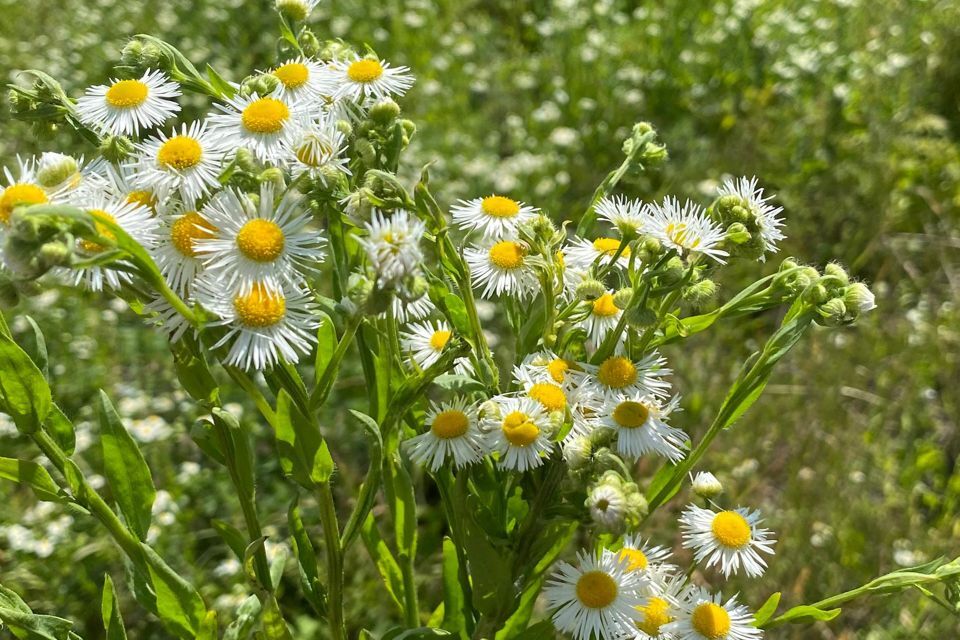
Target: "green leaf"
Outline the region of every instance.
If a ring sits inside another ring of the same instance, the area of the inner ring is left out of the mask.
[[[466,604],[459,577],[459,564],[456,546],[449,537],[444,537],[442,545],[443,557],[442,571],[444,592],[443,609],[444,613],[441,627],[464,639],[468,637],[467,633]]]
[[[50,388],[44,376],[31,359],[9,336],[0,335],[0,411],[10,415],[19,430],[26,435],[37,430],[51,411],[52,399]]]
[[[235,90],[211,65],[207,64],[206,67],[207,75],[212,86],[220,93],[227,98],[233,97]]]
[[[53,404],[44,424],[47,431],[64,451],[68,455],[72,455],[75,449],[76,439],[74,425],[56,404]]]
[[[223,640],[246,640],[251,632],[258,619],[261,609],[261,604],[259,598],[255,595],[250,595],[243,601],[237,609],[234,621],[230,623],[224,633]]]
[[[511,640],[555,640],[556,636],[556,632],[553,623],[549,620],[544,620],[528,628],[514,636],[510,636]]]
[[[99,411],[101,438],[104,460],[105,474],[129,529],[142,540],[146,539],[147,532],[150,526],[152,507],[156,494],[150,470],[134,439],[130,436],[107,395],[101,390],[99,396]]]
[[[237,488],[241,493],[241,499],[252,500],[255,492],[255,460],[249,436],[240,424],[237,418],[230,413],[219,408],[215,408],[211,411],[215,427],[219,430],[219,435],[221,439],[220,448],[225,454],[225,460],[232,472]]]
[[[316,485],[329,481],[334,469],[334,463],[318,427],[300,411],[286,390],[280,390],[277,399],[276,428],[276,438],[283,471],[306,489],[313,489]]]
[[[200,418],[190,428],[189,434],[194,443],[209,457],[222,465],[226,466],[226,459],[223,452],[220,448],[220,441],[214,432],[215,430],[212,419]]]
[[[461,298],[451,293],[446,293],[443,297],[443,303],[451,322],[457,333],[463,336],[471,336],[471,329],[465,304]]]
[[[284,620],[276,599],[272,594],[265,596],[265,605],[261,619],[265,640],[293,640],[291,633]]]
[[[428,640],[432,638],[455,637],[451,633],[445,630],[427,627],[419,627],[421,628],[409,629],[398,628],[388,631],[380,640]]]
[[[207,612],[201,624],[199,632],[196,640],[218,640],[218,628],[217,615],[216,611],[212,610]]]
[[[241,562],[243,560],[245,549],[248,543],[246,536],[238,529],[232,525],[222,520],[214,519],[211,523],[213,527],[228,546],[234,553]]]
[[[317,332],[317,350],[315,362],[315,380],[319,381],[323,376],[332,359],[333,355],[337,348],[338,342],[336,328],[334,323],[330,316],[322,312],[317,312],[319,326]]]
[[[101,613],[104,625],[106,640],[126,640],[127,636],[115,594],[115,590],[112,580],[108,574],[105,574],[102,594],[101,609]]]
[[[23,348],[33,361],[42,373],[45,379],[49,379],[49,362],[47,349],[45,339],[40,328],[34,319],[29,316],[23,316],[26,321],[29,325],[32,331],[28,336]]]
[[[65,502],[66,498],[62,495],[60,488],[55,482],[45,468],[36,463],[12,458],[0,457],[0,477],[17,483],[32,490],[38,499],[42,501],[59,502]]]
[[[197,356],[185,343],[190,338],[186,338],[170,345],[174,356],[174,366],[177,377],[182,387],[193,399],[203,403],[215,404],[219,396],[219,389],[206,361],[202,356]]]
[[[317,614],[323,616],[326,610],[324,590],[317,571],[317,559],[315,550],[301,519],[298,503],[298,497],[295,497],[288,511],[288,526],[291,534],[294,553],[298,563],[301,586],[305,596]]]
[[[801,605],[790,609],[776,619],[777,623],[782,623],[789,622],[793,623],[815,621],[829,621],[837,617],[841,612],[841,608],[836,608],[827,610],[821,609],[811,605]]]
[[[379,426],[373,418],[359,411],[350,410],[351,414],[361,422],[370,440],[368,471],[359,492],[356,504],[341,534],[341,546],[344,551],[351,545],[373,506],[376,498],[376,493],[381,484],[382,474],[382,460],[383,444]]]
[[[73,625],[71,621],[59,617],[34,614],[28,605],[14,592],[0,585],[0,627],[6,625],[7,629],[17,638],[24,640],[73,640],[78,637],[70,631]]]
[[[144,557],[156,604],[156,613],[162,622],[181,637],[190,639],[194,639],[206,614],[206,608],[201,597],[193,586],[171,568],[146,544],[141,543],[140,547]]]
[[[381,575],[388,593],[400,614],[404,615],[404,607],[400,595],[404,593],[403,578],[399,565],[390,550],[381,538],[374,518],[368,515],[361,530],[361,537],[370,556]]]
[[[774,592],[767,600],[756,612],[754,615],[754,627],[760,627],[772,617],[778,607],[781,597],[781,592]]]

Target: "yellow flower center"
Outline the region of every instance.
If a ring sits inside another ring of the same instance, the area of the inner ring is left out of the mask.
[[[157,160],[159,165],[163,168],[170,168],[180,171],[196,166],[202,159],[203,152],[200,143],[194,138],[180,135],[172,137],[165,142],[158,151]]]
[[[648,560],[645,554],[640,549],[624,548],[620,551],[619,558],[627,563],[627,569],[630,571],[645,570],[648,566]]]
[[[144,103],[148,97],[149,89],[146,84],[138,80],[121,80],[112,85],[106,93],[105,98],[109,105],[116,108],[129,108],[136,107]]]
[[[489,251],[489,257],[491,262],[496,266],[502,269],[512,270],[521,267],[524,263],[525,249],[519,243],[511,241],[501,241],[493,245]]]
[[[309,79],[309,70],[307,66],[301,63],[294,62],[282,65],[273,71],[273,75],[288,89],[296,89],[306,84]]]
[[[189,212],[171,223],[170,232],[171,244],[182,255],[192,258],[196,257],[195,240],[213,238],[217,229],[196,212]]]
[[[459,410],[452,409],[443,411],[437,414],[433,421],[431,428],[432,433],[438,438],[443,439],[450,439],[463,436],[468,430],[469,424],[469,420],[466,414]]]
[[[529,390],[528,395],[533,399],[539,402],[550,412],[566,410],[566,397],[562,390],[559,386],[549,383],[536,383]]]
[[[687,224],[682,222],[680,223],[672,223],[668,224],[665,230],[669,239],[679,246],[691,249],[696,248],[700,243],[700,239],[692,237]]]
[[[711,525],[711,529],[716,540],[725,547],[732,548],[742,548],[751,541],[751,530],[750,526],[744,517],[735,511],[722,511],[715,516]]]
[[[638,428],[644,425],[648,420],[650,413],[649,408],[644,404],[640,402],[630,401],[625,401],[618,404],[614,410],[612,416],[614,420],[620,427],[631,429]]]
[[[546,368],[549,375],[556,383],[560,384],[565,381],[566,373],[570,368],[570,364],[564,359],[557,358],[548,363]]]
[[[105,225],[100,221],[106,221],[112,223],[116,223],[114,216],[104,210],[96,209],[88,211],[94,219],[97,234],[108,239],[115,240],[115,234]],[[104,246],[96,242],[86,239],[79,241],[82,249],[90,253],[98,253],[104,250]]]
[[[510,218],[515,216],[520,212],[520,207],[519,203],[507,197],[492,195],[482,199],[481,204],[481,208],[484,213],[492,217],[503,218]]]
[[[435,351],[442,351],[448,342],[451,336],[451,332],[447,330],[437,330],[432,335],[430,339],[430,347]]]
[[[13,211],[17,206],[26,205],[45,204],[48,200],[47,196],[43,189],[36,185],[28,183],[18,183],[10,186],[5,189],[0,197],[0,222],[8,224]]]
[[[599,252],[606,255],[613,256],[619,248],[621,241],[617,239],[603,237],[605,238],[599,238],[593,241],[594,248]],[[630,251],[629,247],[625,247],[621,255],[625,257],[630,257]]]
[[[643,619],[637,622],[637,627],[647,635],[655,637],[659,635],[661,626],[674,620],[669,614],[669,605],[667,601],[661,598],[655,597],[650,597],[646,605],[636,607],[637,611],[643,614]]]
[[[612,356],[603,362],[598,369],[597,377],[602,384],[608,387],[617,389],[626,387],[634,383],[637,378],[637,369],[630,360],[622,356]]]
[[[138,204],[147,207],[155,214],[156,212],[157,199],[150,191],[131,191],[126,198],[126,202],[130,204]]]
[[[260,98],[250,103],[242,112],[241,119],[244,128],[251,132],[261,134],[270,134],[279,132],[290,117],[289,107],[281,101],[275,98]]]
[[[577,598],[585,607],[593,609],[602,609],[612,604],[618,596],[618,586],[611,576],[601,571],[590,571],[583,574],[577,581],[576,590]]]
[[[254,328],[266,328],[277,324],[285,317],[286,305],[284,296],[278,291],[268,290],[266,286],[261,283],[256,283],[248,294],[235,297],[233,303],[237,319],[244,326]]]
[[[262,219],[254,219],[244,224],[237,235],[236,242],[238,248],[244,256],[256,262],[267,263],[276,260],[281,254],[285,246],[285,237],[280,227],[274,222]]]
[[[314,136],[310,136],[296,151],[296,156],[299,161],[304,164],[313,167],[318,167],[325,161],[326,157],[331,155],[333,151],[332,147],[329,143]]]
[[[593,302],[593,315],[603,317],[610,317],[615,315],[620,311],[615,305],[613,299],[613,295],[609,293],[605,293]]]
[[[347,70],[348,77],[351,81],[359,83],[369,83],[377,80],[383,75],[384,71],[383,67],[379,61],[371,59],[362,59],[351,63]]]
[[[502,431],[507,440],[514,446],[523,447],[527,446],[535,442],[540,432],[539,428],[535,425],[525,413],[518,411],[509,413],[503,420],[502,425]]]
[[[730,616],[724,608],[714,603],[704,603],[699,605],[694,609],[691,622],[695,630],[703,636],[712,640],[719,639],[725,637],[730,630],[731,626]]]

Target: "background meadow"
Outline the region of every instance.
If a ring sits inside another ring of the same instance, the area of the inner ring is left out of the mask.
[[[757,175],[784,207],[788,238],[782,249],[821,263],[835,256],[876,290],[879,308],[851,330],[813,332],[776,372],[767,394],[717,445],[705,465],[723,481],[728,494],[763,510],[780,543],[765,580],[740,584],[745,601],[757,607],[778,584],[787,604],[809,603],[900,567],[960,552],[960,395],[960,308],[960,0],[739,0],[602,1],[326,0],[313,15],[316,34],[368,43],[384,58],[410,67],[418,82],[401,104],[418,127],[405,172],[411,179],[427,161],[442,204],[493,191],[511,193],[563,221],[583,210],[594,187],[621,157],[619,145],[637,119],[652,121],[669,150],[670,161],[625,187],[627,195],[653,200],[670,192],[704,200],[724,175]],[[208,576],[199,583],[221,585],[216,606],[229,616],[246,594],[241,568],[213,528],[214,519],[236,519],[224,477],[204,465],[188,434],[194,418],[173,376],[167,345],[129,310],[93,296],[65,290],[47,292],[22,304],[45,332],[61,407],[78,425],[78,451],[95,420],[91,402],[98,388],[106,387],[146,452],[159,489],[154,541],[182,572]],[[277,19],[267,0],[0,0],[0,76],[15,83],[18,69],[38,67],[61,81],[73,96],[109,75],[127,36],[158,32],[198,63],[209,62],[230,79],[271,64]],[[4,484],[0,486],[0,582],[15,586],[36,611],[75,619],[85,639],[102,637],[97,603],[102,573],[116,564],[112,545],[93,527]],[[667,353],[686,395],[679,425],[701,434],[743,359],[778,319],[739,320]],[[958,621],[918,595],[856,602],[830,625],[770,632],[773,638],[947,639],[960,636]],[[348,617],[374,629],[384,599],[369,559],[359,550],[348,558]],[[80,149],[70,134],[38,130],[11,119],[4,104],[0,157],[4,165],[43,148]],[[271,455],[261,456],[261,512],[283,515],[289,496]],[[327,424],[341,442],[341,474],[364,462],[364,439],[332,411]],[[437,552],[443,517],[434,496],[422,500],[423,557]],[[159,624],[134,607],[124,607],[129,630],[143,640],[166,637]],[[0,416],[0,448],[6,456],[33,451]],[[286,519],[269,523],[272,555],[285,553]],[[360,377],[335,390],[344,407],[364,394]],[[95,445],[81,455],[89,470],[100,468]],[[231,408],[258,429],[254,413],[238,402]],[[303,610],[300,637],[313,637],[314,624]],[[27,341],[33,329],[21,319],[13,330]],[[421,592],[437,595],[440,581],[427,578]],[[743,281],[733,268],[723,298]]]

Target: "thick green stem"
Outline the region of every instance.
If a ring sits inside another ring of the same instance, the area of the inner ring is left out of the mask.
[[[343,616],[343,569],[339,529],[332,491],[329,483],[321,483],[317,489],[317,497],[320,508],[320,515],[324,533],[327,567],[327,613],[332,640],[345,640],[347,636]]]

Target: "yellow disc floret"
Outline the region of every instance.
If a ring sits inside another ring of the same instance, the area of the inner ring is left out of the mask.
[[[170,227],[170,237],[172,246],[183,256],[193,258],[197,256],[195,245],[195,240],[213,238],[217,229],[196,212],[188,212],[173,222]]]
[[[598,369],[597,376],[600,382],[606,387],[618,389],[626,387],[635,383],[637,378],[637,369],[630,360],[622,356],[612,356],[603,362]]]
[[[625,401],[618,404],[614,410],[612,416],[615,422],[622,428],[633,429],[643,426],[648,420],[650,413],[649,408],[644,404],[640,402],[630,401]]]
[[[730,548],[742,548],[751,541],[751,529],[749,524],[743,516],[734,511],[723,511],[714,516],[711,527],[714,537],[721,545]]]
[[[481,202],[481,209],[487,215],[499,218],[510,218],[515,216],[520,212],[520,207],[519,203],[507,197],[492,195],[493,196],[484,197]]]
[[[462,436],[468,431],[469,425],[469,419],[463,411],[453,409],[449,409],[441,412],[436,415],[431,426],[431,430],[434,436],[441,439],[450,439]]]
[[[47,195],[42,188],[36,185],[28,183],[18,183],[10,186],[5,189],[0,197],[0,223],[8,224],[13,211],[17,206],[26,205],[45,204],[48,200]]]
[[[525,447],[535,442],[540,434],[540,430],[530,419],[525,413],[518,411],[514,411],[509,414],[503,419],[502,426],[502,431],[507,440],[514,446]]]
[[[156,214],[156,207],[158,200],[151,191],[140,190],[129,192],[126,198],[126,202],[130,204],[136,204],[144,206],[150,209],[152,213]]]
[[[235,297],[233,303],[237,321],[244,326],[252,328],[266,328],[276,325],[286,316],[286,301],[281,292],[268,289],[263,283],[257,283],[252,288],[249,293]]]
[[[645,570],[648,566],[648,560],[645,554],[640,549],[624,548],[620,551],[619,556],[620,560],[625,562],[629,571]]]
[[[351,63],[347,70],[347,75],[350,80],[357,83],[369,83],[377,80],[383,75],[384,71],[383,67],[379,61],[372,59],[362,59]]]
[[[533,399],[537,401],[546,409],[551,412],[560,411],[564,411],[566,407],[566,399],[565,395],[560,387],[551,383],[535,383],[529,390],[528,395]]]
[[[699,605],[694,609],[691,620],[693,628],[701,635],[712,640],[723,638],[727,635],[730,630],[731,626],[730,616],[724,608],[716,604],[707,602]]]
[[[111,106],[117,108],[130,108],[139,106],[145,102],[148,96],[149,90],[148,86],[144,83],[138,80],[122,80],[113,84],[107,91],[105,97],[107,103]]]
[[[600,571],[590,571],[584,573],[578,580],[576,586],[577,599],[586,607],[593,609],[602,609],[607,607],[615,601],[619,591],[616,582],[607,573]]]
[[[288,89],[296,89],[306,84],[309,79],[309,70],[307,66],[301,63],[295,62],[282,65],[273,71],[273,75]]]
[[[489,257],[492,264],[502,269],[511,270],[521,267],[524,263],[525,249],[521,244],[513,241],[501,241],[493,245],[489,251]]]
[[[275,98],[267,98],[254,99],[242,112],[241,119],[244,128],[252,133],[263,134],[273,134],[282,130],[290,115],[289,109],[285,103]]]
[[[655,597],[650,597],[646,604],[636,607],[637,611],[641,613],[643,618],[637,622],[637,627],[646,634],[652,637],[656,637],[660,635],[660,630],[661,626],[674,620],[669,614],[669,605],[667,601],[661,598]]]
[[[429,343],[431,348],[436,352],[442,351],[448,342],[451,336],[451,332],[447,330],[437,330],[431,335]]]
[[[620,246],[621,241],[616,239],[603,237],[593,241],[593,245],[596,250],[601,253],[610,256],[615,255]],[[623,257],[630,257],[630,251],[629,247],[625,247],[621,254]]]
[[[605,293],[593,301],[593,315],[601,317],[610,317],[616,315],[620,310],[615,306],[614,302],[613,295],[609,293]]]
[[[244,224],[237,235],[236,242],[238,248],[245,257],[256,262],[267,263],[276,260],[282,253],[285,246],[285,237],[280,227],[274,222],[262,219],[254,219]]]
[[[105,221],[116,224],[116,220],[112,214],[100,209],[89,210],[90,215],[94,218],[95,228],[98,235],[111,240],[115,240],[115,234],[101,221]],[[102,245],[89,239],[84,239],[80,241],[80,247],[85,251],[92,253],[99,253],[106,248]]]
[[[161,168],[182,171],[193,167],[200,163],[203,153],[200,143],[192,137],[180,135],[169,138],[160,148],[157,157],[157,161]]]

